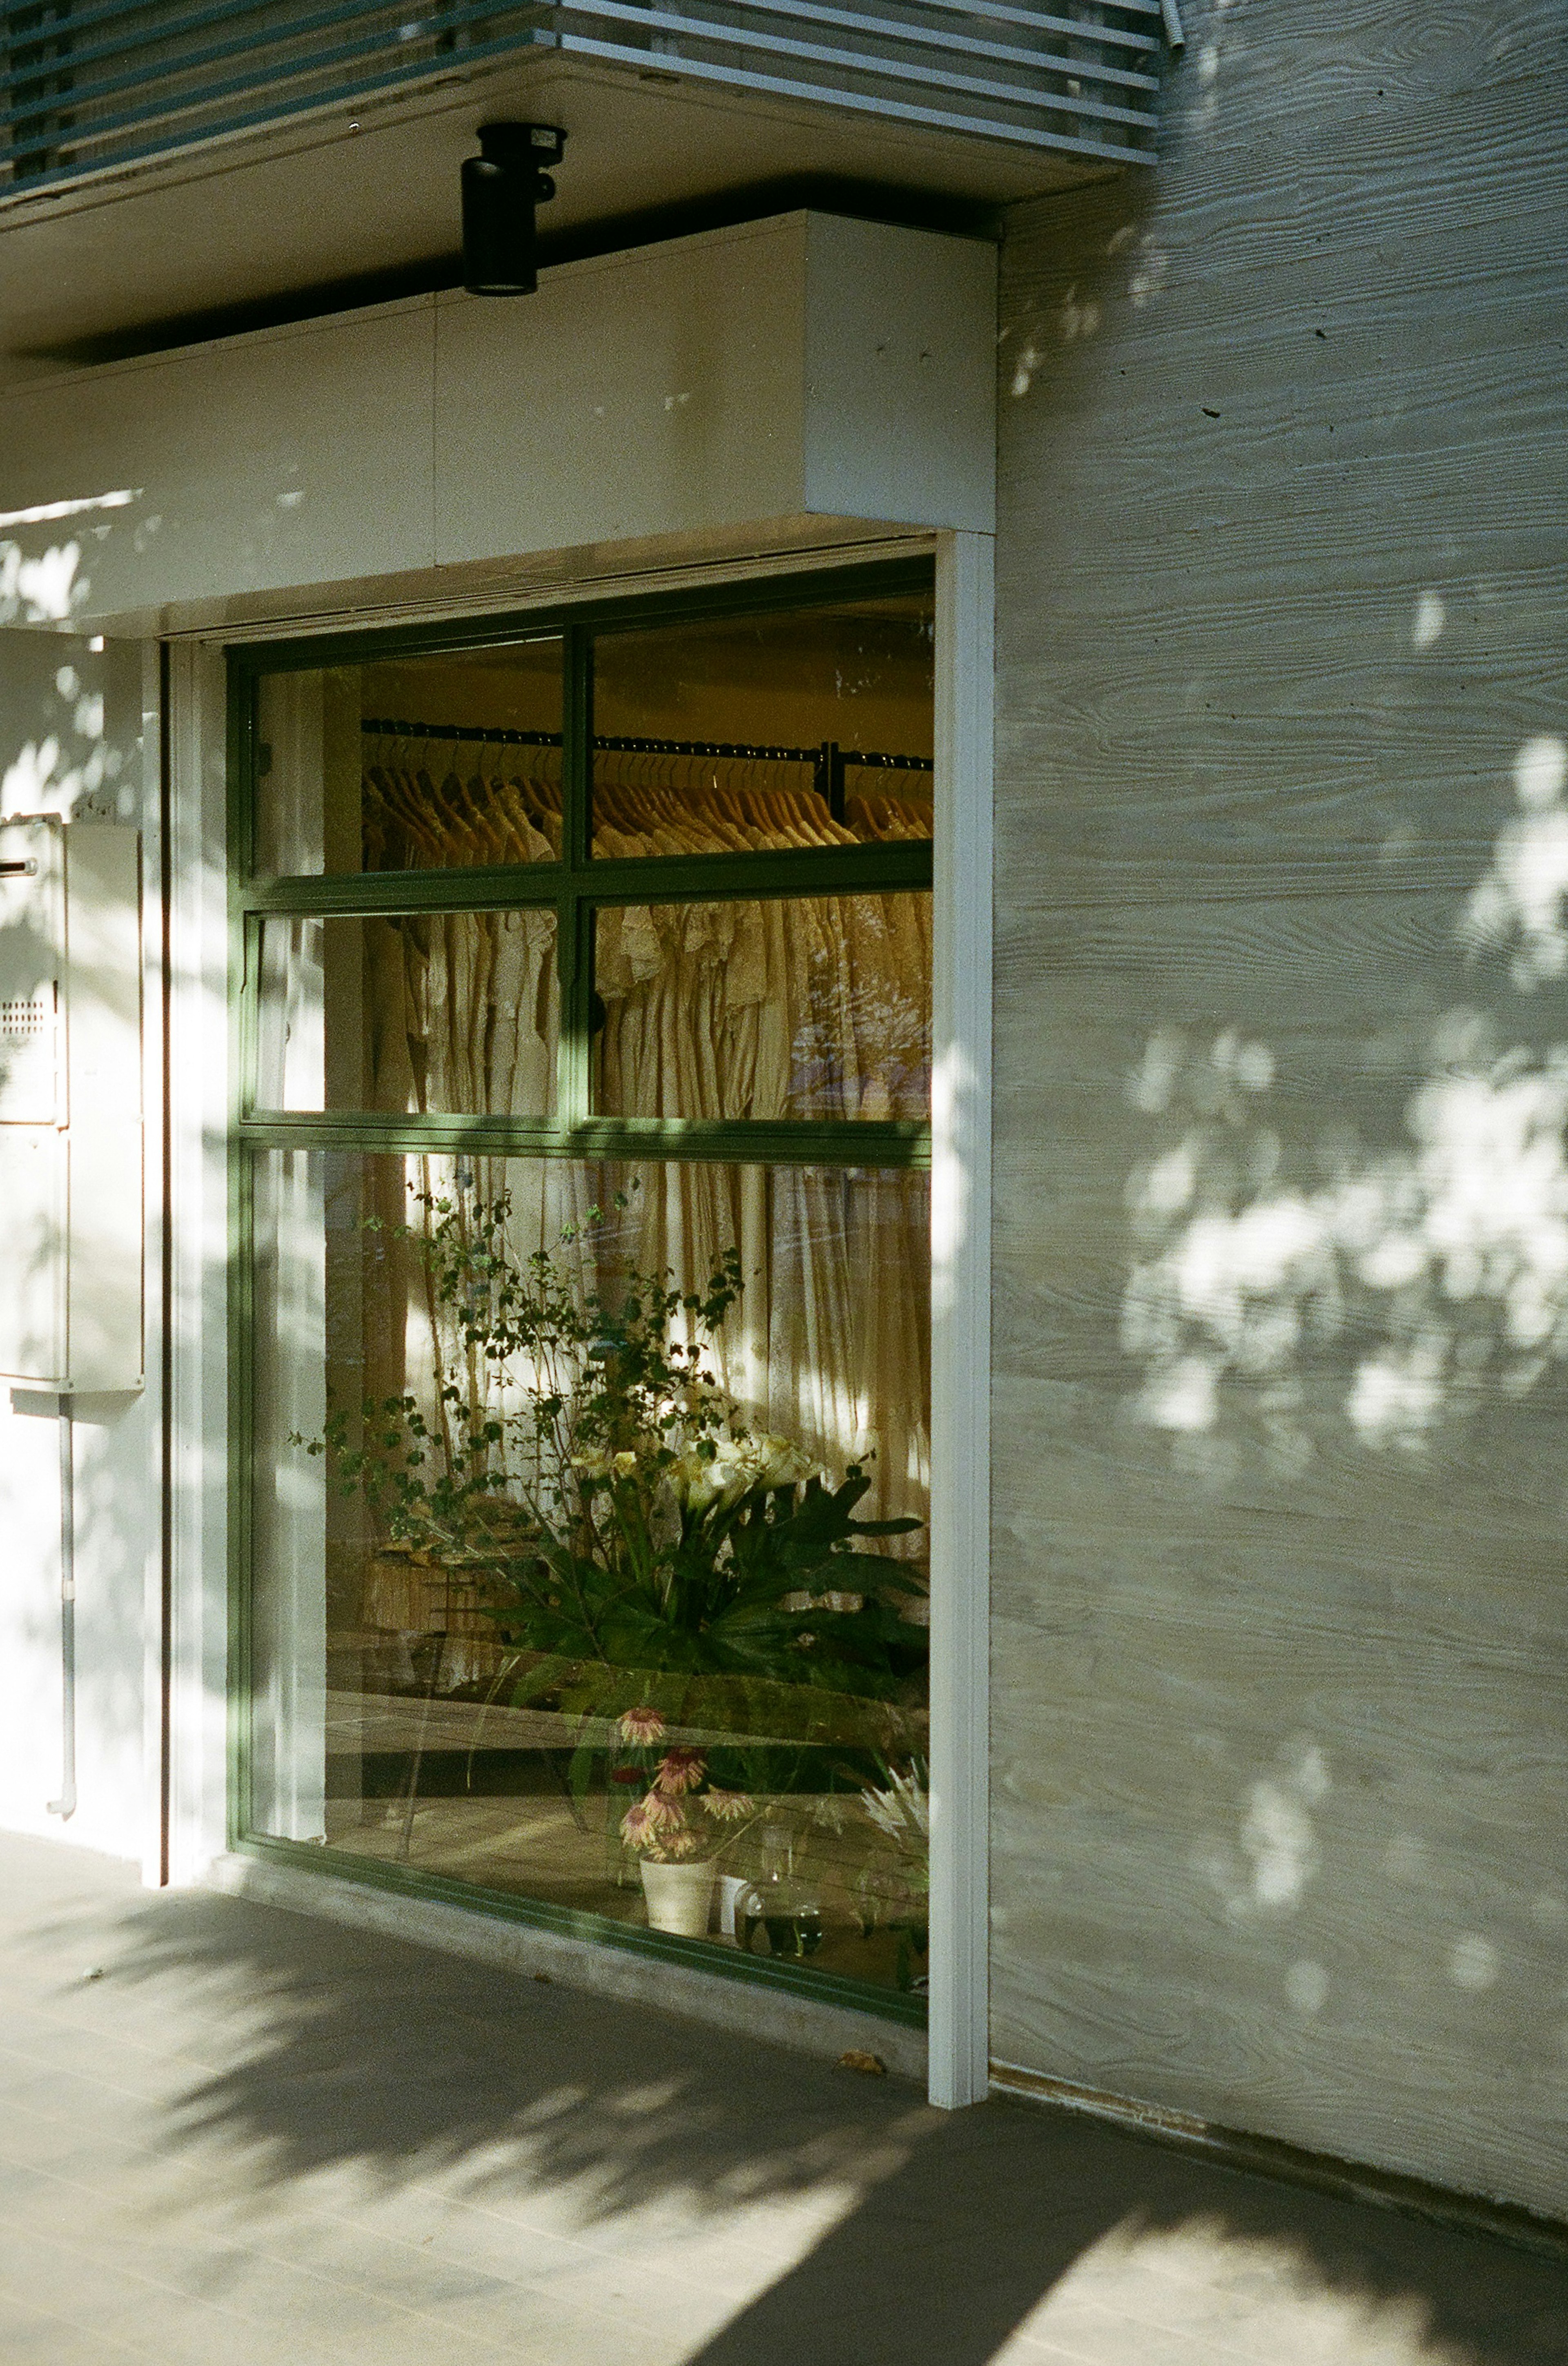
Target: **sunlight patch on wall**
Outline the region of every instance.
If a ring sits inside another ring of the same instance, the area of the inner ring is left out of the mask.
[[[1501,1965],[1497,1948],[1483,1935],[1472,1932],[1461,1935],[1453,1946],[1450,1960],[1450,1975],[1456,1986],[1471,1993],[1482,1992],[1495,1985],[1500,1976]]]
[[[1411,631],[1411,645],[1416,651],[1423,651],[1434,645],[1444,630],[1446,620],[1446,605],[1440,595],[1432,590],[1424,590],[1418,596]]]
[[[1337,1432],[1371,1448],[1421,1451],[1445,1420],[1472,1414],[1489,1397],[1518,1401],[1568,1356],[1568,1042],[1510,1043],[1506,1022],[1479,1008],[1446,1010],[1427,1031],[1427,1076],[1404,1101],[1402,1145],[1374,1150],[1333,1119],[1310,1145],[1285,1146],[1273,1048],[1228,1027],[1209,1041],[1157,1026],[1126,1087],[1130,1103],[1168,1135],[1129,1178],[1125,1198],[1134,1250],[1122,1302],[1122,1349],[1144,1369],[1126,1404],[1137,1422],[1168,1435],[1177,1463],[1214,1481],[1231,1479],[1243,1453],[1256,1448],[1274,1476],[1298,1475]],[[1462,906],[1455,939],[1472,966],[1506,964],[1506,990],[1533,995],[1568,975],[1568,745],[1544,734],[1520,748],[1512,772],[1517,811],[1500,828],[1489,869]]]
[[[1526,743],[1515,762],[1514,783],[1520,813],[1504,824],[1496,840],[1493,863],[1468,900],[1461,927],[1461,940],[1473,959],[1495,949],[1508,950],[1510,979],[1520,993],[1529,993],[1568,973],[1568,927],[1564,920],[1564,899],[1568,897],[1568,809],[1562,801],[1568,778],[1568,746],[1556,735],[1541,735]]]
[[[76,644],[77,662],[50,666],[59,642],[17,636],[11,646],[14,658],[34,650],[45,660],[29,689],[12,680],[0,737],[0,814],[6,817],[49,812],[69,818],[129,819],[135,812],[137,793],[128,745],[118,745],[106,715],[104,647]]]
[[[31,625],[67,623],[86,597],[87,585],[78,580],[82,553],[81,545],[75,540],[54,546],[29,558],[14,541],[0,540],[0,626],[19,622]]]
[[[1329,1990],[1329,1976],[1323,1966],[1310,1959],[1303,1959],[1292,1965],[1286,1974],[1284,1986],[1287,2001],[1305,2017],[1315,2017],[1325,2006]]]
[[[1331,1789],[1326,1757],[1315,1743],[1300,1739],[1283,1748],[1275,1772],[1252,1783],[1247,1792],[1237,1845],[1216,1845],[1199,1852],[1197,1868],[1224,1898],[1228,1919],[1239,1923],[1269,1922],[1290,1915],[1298,1909],[1321,1861],[1313,1812]]]
[[[125,488],[93,496],[60,500],[0,513],[0,532],[16,526],[58,522],[69,518],[128,507],[142,497],[142,489]]]

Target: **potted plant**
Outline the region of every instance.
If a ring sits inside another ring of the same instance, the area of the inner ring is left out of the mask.
[[[929,1954],[929,1848],[931,1816],[926,1766],[917,1758],[906,1771],[886,1767],[882,1784],[863,1788],[860,1797],[867,1817],[889,1844],[888,1862],[863,1866],[859,1886],[863,1904],[873,1924],[886,1921],[897,1934],[896,1984],[901,1990],[924,1989],[925,1977],[915,1973],[915,1958]]]
[[[756,1811],[750,1797],[712,1785],[705,1753],[688,1746],[671,1746],[658,1758],[645,1794],[626,1811],[619,1827],[624,1845],[638,1858],[649,1927],[690,1937],[706,1934],[721,1856],[755,1819]],[[622,1740],[649,1749],[665,1739],[665,1727],[656,1712],[645,1707],[628,1712],[618,1721]]]
[[[452,1194],[413,1194],[424,1221],[400,1229],[423,1264],[450,1351],[434,1388],[331,1411],[324,1438],[297,1443],[331,1454],[343,1491],[364,1495],[386,1539],[466,1577],[505,1648],[498,1685],[517,1707],[552,1698],[587,1722],[646,1704],[670,1726],[717,1728],[822,1747],[862,1746],[877,1758],[909,1746],[928,1647],[925,1628],[902,1612],[925,1589],[908,1566],[864,1545],[919,1528],[917,1520],[857,1518],[870,1479],[852,1462],[835,1479],[786,1436],[757,1430],[715,1380],[715,1340],[743,1288],[738,1251],[728,1250],[701,1291],[683,1293],[613,1255],[613,1224],[601,1215],[519,1263],[508,1248],[509,1198],[486,1200],[462,1183]]]

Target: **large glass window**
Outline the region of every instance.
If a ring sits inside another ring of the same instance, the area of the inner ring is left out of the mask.
[[[390,1882],[457,1884],[514,1912],[789,1984],[851,1989],[917,2011],[926,1973],[931,641],[930,580],[911,569],[868,570],[750,604],[600,612],[467,648],[416,639],[246,652],[235,661],[241,1098],[235,1142],[240,1356],[241,1839]]]

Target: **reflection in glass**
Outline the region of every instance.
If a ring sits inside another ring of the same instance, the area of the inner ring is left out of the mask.
[[[930,1096],[931,901],[928,893],[604,907],[596,913],[594,983],[604,1019],[597,1047],[598,1108],[607,1114],[640,1117],[753,1119],[927,1119]]]
[[[355,666],[263,674],[257,684],[256,869],[263,876],[529,863],[560,859],[561,642],[545,637],[492,649]]]
[[[258,1108],[306,1112],[354,1110],[543,1117],[554,1112],[558,1013],[555,912],[536,909],[358,918],[270,916],[261,924],[255,1101]]]
[[[933,738],[933,606],[928,594],[598,636],[594,647],[593,852],[626,857],[812,847],[931,836]]]
[[[271,1152],[258,1157],[252,1824],[254,1829],[903,1988],[925,1971],[926,1544],[929,1324],[926,1186],[918,1174],[487,1161]]]

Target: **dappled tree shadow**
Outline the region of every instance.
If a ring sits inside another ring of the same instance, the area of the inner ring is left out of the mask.
[[[1348,1079],[1342,1107],[1324,1111],[1308,1139],[1273,1046],[1232,1025],[1206,1042],[1168,1028],[1151,1035],[1128,1093],[1163,1137],[1127,1186],[1134,1249],[1122,1310],[1122,1348],[1144,1370],[1129,1403],[1135,1419],[1170,1436],[1179,1464],[1224,1481],[1251,1457],[1277,1478],[1292,1479],[1336,1444],[1423,1452],[1450,1422],[1532,1396],[1568,1364],[1568,1026],[1562,993],[1568,956],[1568,748],[1545,735],[1520,749],[1513,772],[1517,812],[1501,825],[1489,866],[1461,907],[1452,930],[1452,984],[1485,990],[1486,1003],[1458,999],[1431,1022],[1416,1054],[1426,1073],[1404,1098],[1391,1139],[1386,1108],[1358,1125]]]
[[[1205,2274],[1235,2277],[1253,2291],[1277,2284],[1301,2312],[1288,2354],[1328,2358],[1347,2366],[1529,2366],[1568,2359],[1568,2269],[1488,2243],[1185,2158],[1117,2129],[1024,2105],[995,2102],[930,2128],[804,2260],[696,2354],[690,2366],[795,2366],[804,2353],[832,2366],[980,2366],[1069,2280],[1075,2307],[1107,2312],[1093,2356],[1129,2366],[1181,2331],[1182,2289]],[[1143,2288],[1134,2308],[1146,2328],[1147,2350],[1116,2323],[1129,2270]],[[1244,2313],[1235,2328],[1238,2359],[1260,2355]],[[1213,2335],[1214,2320],[1195,2293],[1190,2331]],[[1032,2328],[1043,2344],[1054,2340],[1049,2304]]]
[[[234,1993],[254,2033],[243,2061],[192,2084],[170,2117],[168,2148],[214,2137],[244,2146],[264,2191],[349,2163],[389,2183],[467,2165],[473,2194],[495,2183],[569,2186],[585,2222],[635,2207],[655,2191],[719,2206],[854,2174],[863,2156],[929,2116],[907,2086],[891,2080],[870,2094],[845,2077],[773,2048],[710,2030],[697,2034],[669,2017],[267,1907],[199,1893],[179,1893],[126,1914],[107,1978],[130,1989],[173,1979]]]
[[[112,1992],[197,1996],[226,2032],[222,2067],[195,2072],[168,2110],[161,2146],[175,2158],[214,2146],[243,2162],[261,2201],[335,2169],[357,2173],[371,2194],[419,2180],[480,2205],[563,2196],[586,2228],[662,2202],[706,2215],[825,2191],[848,2196],[844,2213],[814,2248],[694,2356],[700,2366],[983,2366],[1044,2302],[1038,2338],[1051,2339],[1051,2294],[1092,2298],[1100,2276],[1170,2274],[1170,2293],[1206,2270],[1251,2291],[1271,2282],[1341,2345],[1322,2354],[1392,2366],[1528,2366],[1568,2360],[1568,2262],[1234,2172],[1076,2116],[1001,2101],[953,2116],[928,2110],[901,2080],[866,2080],[758,2043],[293,1914],[212,1895],[180,1894],[121,1910],[104,1971]],[[37,1935],[52,1945],[75,1936],[69,1919]]]

